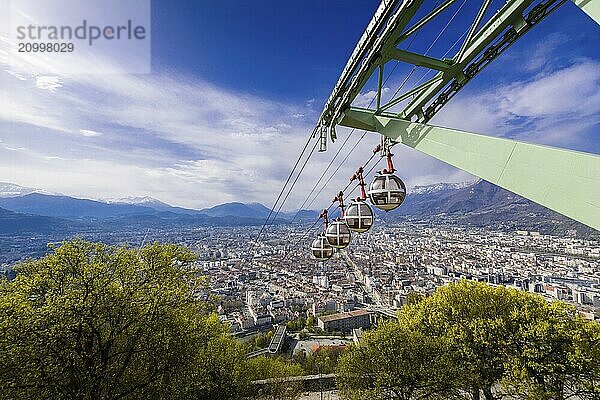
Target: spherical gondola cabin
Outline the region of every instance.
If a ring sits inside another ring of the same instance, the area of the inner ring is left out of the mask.
[[[335,248],[344,248],[348,246],[350,242],[351,238],[351,232],[348,226],[342,219],[337,219],[331,222],[330,222],[326,230],[325,235],[330,245]]]
[[[381,173],[376,176],[371,184],[368,192],[368,196],[372,204],[376,207],[382,210],[389,211],[394,210],[402,204],[406,195],[406,188],[404,182],[394,174],[390,173]]]
[[[325,261],[331,258],[334,250],[323,233],[314,240],[311,246],[312,253],[315,258],[320,261]]]
[[[366,232],[368,230],[372,227],[374,220],[374,214],[372,208],[363,200],[359,198],[351,203],[348,207],[345,213],[344,219],[350,230],[360,233]]]

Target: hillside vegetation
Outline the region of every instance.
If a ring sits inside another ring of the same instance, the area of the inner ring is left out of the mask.
[[[573,307],[557,301],[549,303],[540,296],[504,287],[492,287],[484,283],[462,281],[436,289],[435,294],[401,310],[397,321],[386,323],[366,334],[360,344],[349,349],[342,357],[338,366],[338,383],[346,397],[352,399],[504,399],[600,399],[600,324],[584,320]]]

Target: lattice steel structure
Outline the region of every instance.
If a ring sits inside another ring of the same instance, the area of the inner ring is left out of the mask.
[[[492,15],[489,9],[493,0],[481,0],[468,30],[461,37],[460,47],[452,58],[437,58],[407,50],[417,34],[454,6],[457,0],[444,0],[432,9],[425,9],[424,0],[383,0],[354,50],[328,100],[320,117],[315,131],[320,139],[320,150],[325,152],[328,138],[336,139],[335,125],[339,125],[381,133],[390,140],[411,147],[599,230],[600,226],[600,156],[592,154],[539,145],[430,125],[429,120],[457,93],[486,66],[548,15],[557,10],[567,0],[508,0]],[[432,78],[396,94],[386,102],[382,101],[385,65],[393,60],[425,68],[436,72]],[[376,72],[377,90],[374,108],[354,108],[351,104]],[[600,24],[600,0],[572,0],[596,22]]]

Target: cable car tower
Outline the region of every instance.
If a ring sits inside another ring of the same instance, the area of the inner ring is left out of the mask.
[[[508,0],[493,14],[489,9],[493,0],[480,0],[470,26],[459,40],[460,46],[451,58],[437,58],[407,50],[417,34],[434,23],[442,14],[450,12],[457,0],[440,0],[432,7],[434,1],[412,0],[383,0],[352,53],[319,118],[314,134],[319,136],[320,151],[326,151],[328,138],[336,140],[336,125],[380,133],[391,144],[400,143],[420,151],[596,229],[600,230],[600,155],[534,144],[430,125],[429,121],[444,105],[491,62],[551,13],[558,10],[567,0]],[[385,66],[393,60],[433,71],[434,77],[398,92],[387,102],[382,102]],[[352,103],[375,73],[377,78],[376,104],[374,108],[353,107]],[[597,23],[600,23],[600,0],[571,0]],[[341,232],[342,224],[335,222],[329,225],[326,233],[337,247],[345,246],[351,232]],[[405,188],[396,181],[390,182],[391,174],[382,173],[374,182],[401,190]],[[330,254],[323,239],[314,245],[325,259]],[[347,220],[357,215],[360,200],[348,210]],[[377,207],[378,193],[372,186],[369,193],[373,205]],[[359,232],[367,227],[358,225],[354,228]],[[401,196],[391,201],[403,202]],[[466,8],[473,7],[471,1]]]

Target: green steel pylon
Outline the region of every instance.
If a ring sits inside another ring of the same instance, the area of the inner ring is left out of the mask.
[[[442,13],[451,8],[455,0],[446,0],[415,23],[409,25],[424,1],[383,0],[380,6],[352,54],[324,108],[319,120],[317,132],[321,134],[321,150],[325,150],[328,132],[332,140],[336,139],[335,124],[376,132],[468,172],[594,228],[600,231],[600,156],[592,154],[533,144],[429,125],[427,123],[442,107],[487,65],[544,18],[563,4],[565,0],[509,0],[485,22],[490,0],[483,0],[459,50],[452,58],[438,59],[398,48],[409,38]],[[389,60],[396,60],[437,71],[435,76],[422,84],[404,91],[383,105],[381,100],[383,69]],[[379,71],[375,109],[352,108],[352,103],[375,71]],[[596,22],[600,24],[600,0],[572,0]]]

